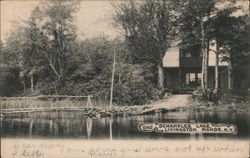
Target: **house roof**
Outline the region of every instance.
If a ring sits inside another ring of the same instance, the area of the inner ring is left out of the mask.
[[[170,47],[166,52],[163,58],[163,67],[179,67],[179,47],[175,46],[177,47]]]
[[[216,55],[214,51],[216,50],[216,44],[212,45],[214,46],[210,46],[211,51],[210,49],[209,54],[209,66],[215,66],[215,60],[216,62],[215,58],[216,60]],[[224,61],[226,62],[219,62],[219,66],[228,66],[228,62]],[[219,59],[220,58],[223,56],[219,55]]]

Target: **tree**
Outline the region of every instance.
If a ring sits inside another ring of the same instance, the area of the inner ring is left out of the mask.
[[[37,7],[32,11],[29,19],[18,24],[19,26],[15,28],[10,35],[7,40],[8,50],[14,54],[15,54],[18,65],[21,71],[21,75],[23,79],[24,88],[25,86],[26,88],[25,81],[26,76],[29,76],[30,80],[30,85],[31,91],[33,91],[34,81],[34,75],[38,75],[47,74],[51,83],[53,83],[56,92],[57,85],[61,85],[65,77],[66,71],[67,73],[68,62],[76,46],[76,29],[74,25],[74,15],[76,12],[79,1],[63,1],[55,0],[53,1],[43,1],[41,7],[42,8]],[[52,72],[53,74],[49,73]]]
[[[217,105],[218,98],[219,84],[219,62],[223,61],[219,58],[221,56],[223,51],[225,52],[227,52],[223,54],[227,57],[229,57],[229,53],[224,50],[221,50],[227,48],[225,41],[228,40],[228,36],[227,34],[229,30],[232,31],[232,28],[235,22],[236,22],[233,17],[230,17],[230,15],[234,10],[236,8],[232,7],[231,8],[221,9],[217,9],[216,15],[214,19],[210,20],[210,27],[209,34],[210,38],[215,39],[216,48],[217,49],[212,51],[216,54],[215,59],[215,83],[213,93],[213,99]],[[230,82],[231,75],[229,74],[228,78],[228,83],[229,90],[231,87],[231,80]],[[232,70],[229,69],[228,70],[230,74],[230,72]],[[229,63],[230,63],[229,59],[228,62]]]
[[[74,14],[77,12],[78,8],[79,1],[65,1],[57,0],[51,1],[43,1],[43,11],[44,15],[43,19],[42,30],[43,34],[48,37],[48,49],[44,50],[45,56],[50,67],[54,73],[57,82],[58,82],[64,79],[67,67],[67,60],[70,56],[74,50],[76,35],[76,28],[74,24]]]
[[[213,31],[212,34],[216,37],[218,42],[220,46],[220,49],[219,54],[223,57],[219,60],[226,60],[231,65],[229,71],[229,72],[232,76],[233,83],[231,87],[236,90],[245,91],[246,91],[247,86],[247,70],[249,53],[250,49],[249,44],[249,26],[247,23],[247,16],[245,15],[236,17],[234,16],[228,16],[229,12],[228,14],[221,14],[214,20],[213,24],[216,28],[217,32]]]
[[[0,96],[7,96],[7,97],[16,95],[19,91],[20,90],[19,73],[17,69],[12,67],[9,67],[1,65],[0,85]]]
[[[180,27],[181,45],[191,45],[191,46],[196,44],[199,43],[201,44],[202,60],[202,79],[201,83],[203,95],[206,97],[208,94],[208,87],[207,83],[208,75],[208,57],[209,43],[211,39],[209,39],[207,35],[208,31],[208,29],[207,24],[210,18],[210,15],[213,14],[215,7],[214,9],[214,4],[212,0],[205,0],[201,1],[191,0],[187,0],[182,3],[182,9],[180,19],[181,23],[182,23]]]
[[[11,96],[15,95],[19,92],[20,88],[19,73],[18,69],[17,68],[13,63],[14,63],[14,59],[8,52],[1,39],[0,48],[0,73],[1,71],[0,80],[0,96]]]
[[[219,57],[222,53],[221,49],[228,47],[228,45],[224,42],[230,40],[231,37],[227,36],[229,30],[231,31],[235,24],[237,25],[237,21],[233,20],[234,18],[230,15],[238,9],[235,5],[235,0],[227,1],[220,1],[206,0],[202,1],[188,0],[184,4],[183,10],[181,16],[182,25],[181,28],[181,32],[182,44],[187,44],[192,45],[197,43],[201,43],[202,61],[202,85],[203,95],[208,98],[207,74],[208,66],[208,54],[210,50],[211,52],[210,45],[212,40],[216,40],[216,50],[213,50],[216,55],[215,78],[214,97],[217,98],[218,92],[218,64],[220,61]]]
[[[209,25],[210,25],[209,36],[217,41],[216,42],[217,48],[215,52],[216,54],[216,62],[227,61],[228,63],[228,88],[230,89],[235,88],[239,85],[243,83],[243,86],[239,89],[245,89],[242,87],[246,87],[247,61],[247,53],[245,53],[249,51],[249,41],[248,43],[249,34],[247,30],[247,24],[245,19],[247,19],[245,15],[238,16],[234,16],[233,13],[242,8],[240,8],[235,6],[235,1],[231,1],[227,7],[221,8],[217,7],[216,14],[214,18],[210,20]],[[217,77],[213,95],[216,98],[218,98],[218,79]],[[218,76],[218,71],[215,71],[215,76]],[[231,80],[234,80],[235,83],[233,85]],[[237,80],[232,79],[235,78],[237,78]]]
[[[116,12],[115,18],[115,22],[121,26],[125,33],[126,41],[131,52],[133,52],[132,57],[133,63],[142,63],[146,61],[153,63],[157,66],[158,70],[158,87],[163,90],[164,86],[164,75],[163,70],[162,59],[166,51],[169,47],[176,34],[176,21],[177,15],[175,11],[175,6],[173,1],[163,1],[165,0],[158,1],[148,0],[143,2],[138,2],[131,1],[124,3],[115,6]]]
[[[40,23],[42,13],[38,7],[36,7],[32,12],[30,18],[26,21],[21,22],[23,23],[17,23],[16,21],[16,28],[15,28],[7,39],[7,49],[8,53],[14,55],[16,62],[18,68],[19,68],[22,81],[25,90],[26,88],[26,81],[27,75],[30,79],[30,87],[32,92],[33,90],[34,84],[34,74],[42,70],[44,67],[45,62],[44,57],[41,52],[43,48],[46,48],[47,42],[47,38],[42,34],[38,25],[39,21]]]

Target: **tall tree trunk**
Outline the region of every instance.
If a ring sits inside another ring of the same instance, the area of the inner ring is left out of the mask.
[[[219,45],[217,41],[216,40],[216,44],[215,59],[215,83],[213,93],[213,100],[217,105],[218,101],[218,93],[219,77],[218,67],[219,61]]]
[[[201,18],[201,23],[202,39],[201,43],[202,57],[202,79],[201,83],[202,87],[202,91],[205,98],[207,98],[207,82],[208,66],[208,50],[206,45],[205,36],[204,23]]]
[[[219,77],[218,71],[218,67],[219,53],[218,55],[219,51],[218,53],[219,49],[218,51],[218,46],[215,47],[217,47],[216,51],[215,64],[215,84],[214,91],[217,96],[218,91]]]
[[[206,91],[205,90],[204,75],[204,61],[205,63],[204,56],[204,51],[202,47],[202,68],[201,66],[202,71],[201,74],[202,72],[201,79],[201,86],[203,95],[205,95]]]
[[[110,98],[110,108],[113,108],[113,96],[114,82],[115,71],[116,59],[116,52],[114,52],[113,62],[112,71],[111,83]]]
[[[57,77],[57,81],[59,81],[61,77],[57,70],[55,68],[53,64],[52,63],[51,61],[49,65]]]
[[[26,84],[25,75],[22,80],[24,80],[22,82],[24,91],[26,91]]]
[[[30,77],[31,85],[31,92],[35,91],[34,90],[34,80],[33,75],[32,73]]]
[[[118,75],[118,83],[121,84],[121,76],[122,72],[121,74],[121,68],[119,68]]]
[[[54,87],[55,93],[56,96],[57,94],[57,90],[56,83],[53,81],[52,83]]]
[[[158,73],[158,86],[162,91],[164,88],[164,75],[162,62],[161,62],[157,65]]]
[[[205,84],[206,82],[205,87],[207,91],[208,89],[208,73],[209,61],[209,57],[210,45],[210,41],[208,38],[206,41],[206,46],[207,50],[206,48],[206,52],[205,56],[206,54],[205,59],[206,57],[205,62]]]

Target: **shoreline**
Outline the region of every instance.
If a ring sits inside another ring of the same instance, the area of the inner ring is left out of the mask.
[[[1,117],[29,117],[34,115],[34,113],[39,112],[43,113],[57,111],[73,112],[76,111],[81,112],[87,117],[95,117],[99,118],[108,117],[128,117],[138,115],[145,115],[159,113],[166,113],[190,110],[193,111],[217,111],[238,112],[242,112],[249,111],[249,101],[235,103],[237,102],[226,103],[220,100],[218,105],[216,105],[212,102],[204,101],[199,100],[198,98],[191,95],[172,95],[167,98],[158,100],[146,105],[141,105],[123,106],[115,105],[111,108],[106,105],[102,106],[84,107],[83,106],[73,107],[67,103],[66,106],[61,107],[55,104],[59,104],[56,101],[54,106],[48,106],[32,108],[25,108],[21,109],[17,107],[16,109],[11,108],[7,110],[3,109]],[[42,100],[42,104],[46,104]]]

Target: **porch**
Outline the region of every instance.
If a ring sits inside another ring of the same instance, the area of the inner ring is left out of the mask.
[[[165,88],[171,89],[177,91],[191,91],[201,86],[201,78],[202,80],[201,68],[189,68],[191,67],[185,68],[187,67],[183,68],[177,67],[179,68],[166,68],[164,69],[165,79]],[[227,67],[221,67],[223,66],[219,67],[219,89],[228,89],[228,74]],[[211,66],[208,70],[208,88],[209,88],[213,89],[215,82],[215,72],[214,70],[215,68]]]

